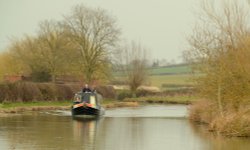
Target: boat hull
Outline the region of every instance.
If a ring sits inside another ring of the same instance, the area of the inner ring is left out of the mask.
[[[80,106],[82,107],[72,108],[72,115],[75,116],[99,116],[100,112],[100,110],[98,109],[93,108],[85,106]]]

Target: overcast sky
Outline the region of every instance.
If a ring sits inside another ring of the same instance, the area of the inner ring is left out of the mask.
[[[107,10],[111,15],[117,18],[118,24],[122,30],[122,37],[128,40],[134,40],[139,42],[150,50],[151,59],[166,59],[170,61],[174,59],[177,62],[181,62],[182,58],[181,57],[182,51],[187,47],[187,43],[185,37],[191,33],[191,30],[194,24],[193,10],[197,5],[197,0],[0,0],[0,50],[4,50],[8,46],[10,38],[15,37],[19,38],[26,34],[34,34],[38,29],[38,23],[46,19],[54,19],[58,20],[62,19],[62,15],[68,15],[72,6],[79,4],[84,4],[91,7],[100,7]]]

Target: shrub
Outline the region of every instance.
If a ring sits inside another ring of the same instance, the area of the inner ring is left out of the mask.
[[[31,75],[32,81],[37,82],[46,82],[51,81],[51,74],[47,71],[34,71],[36,72],[32,72]]]
[[[96,91],[101,94],[104,98],[115,98],[116,96],[116,94],[114,88],[111,86],[98,86],[97,88],[96,86]]]
[[[196,89],[192,88],[175,88],[177,89],[166,90],[162,92],[163,95],[167,95],[171,96],[178,95],[194,95],[196,93]]]
[[[155,95],[155,92],[151,92],[153,91],[142,89],[140,89],[136,91],[136,97],[143,97],[151,95]]]
[[[240,136],[249,137],[250,135],[250,119],[249,110],[242,110],[238,112],[229,112],[224,114],[224,116],[218,116],[211,122],[209,126],[211,130],[215,130],[227,136]]]
[[[214,115],[218,115],[217,111],[215,111],[216,109],[215,110],[216,105],[207,100],[201,100],[199,101],[198,101],[192,104],[189,108],[189,119],[190,119],[197,122],[205,123],[209,124],[212,120],[214,116]]]
[[[42,96],[43,96],[43,100],[48,101],[58,100],[57,99],[58,95],[57,95],[56,91],[57,93],[55,85],[47,83],[40,83],[36,85],[38,86],[38,87],[41,92]]]
[[[6,82],[4,83],[0,83],[0,102],[5,102],[10,101],[8,102],[13,102],[20,101],[18,102],[38,101],[50,101],[67,100],[73,98],[75,92],[79,91],[80,87],[79,85],[73,84],[72,85],[68,84],[62,84],[44,83],[24,82],[20,82],[10,83]]]
[[[119,90],[121,91],[116,91],[118,92],[117,97],[118,100],[124,100],[126,98],[132,98],[132,93],[130,91],[126,90]]]
[[[59,100],[72,99],[74,95],[74,93],[75,93],[69,85],[59,84],[57,84],[56,87],[56,96],[57,98],[55,99]]]
[[[2,103],[7,97],[8,90],[6,89],[8,89],[8,85],[6,84],[2,84],[4,83],[0,84],[0,103]]]
[[[42,97],[42,95],[39,89],[36,84],[29,82],[18,82],[14,84],[14,88],[16,88],[11,91],[16,93],[12,93],[16,95],[16,100],[19,101],[25,102],[29,101],[33,101],[39,99],[43,98]]]
[[[197,102],[192,105],[189,110],[189,117],[191,120],[199,122],[208,124],[210,132],[211,131],[216,131],[226,136],[245,136],[249,137],[250,135],[250,113],[249,109],[243,108],[241,110],[237,111],[236,110],[229,107],[225,109],[224,108],[223,115],[220,115],[216,104],[210,101],[207,101],[203,100],[198,102]]]

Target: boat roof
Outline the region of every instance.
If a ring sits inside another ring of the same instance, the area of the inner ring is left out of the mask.
[[[100,93],[92,92],[84,92],[80,91],[75,94],[76,95],[98,95]]]

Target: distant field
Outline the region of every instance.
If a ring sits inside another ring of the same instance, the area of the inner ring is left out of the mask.
[[[160,67],[156,67],[148,68],[148,73],[151,75],[166,75],[183,74],[190,74],[192,72],[191,67],[190,65],[184,64],[178,64],[180,65],[164,66]],[[123,74],[122,72],[118,71],[119,72],[114,72],[114,76],[122,76]]]
[[[161,88],[162,84],[183,85],[185,85],[189,84],[187,85],[193,84],[192,80],[191,79],[191,75],[189,74],[186,74],[182,75],[154,75],[149,77],[151,85],[153,86],[157,86],[157,87]]]
[[[184,85],[182,86],[188,85],[192,85],[193,83],[191,77],[192,77],[191,72],[191,66],[186,64],[182,64],[180,65],[167,66],[163,67],[151,68],[148,70],[150,75],[148,83],[152,86],[154,86],[158,87],[162,89],[163,88],[162,85],[175,85],[179,86]],[[116,80],[120,80],[120,81],[124,80],[124,76],[121,75],[121,73],[117,73],[113,76],[115,76]]]
[[[175,85],[192,85],[193,83],[191,77],[193,76],[190,74],[183,74],[179,75],[153,75],[149,76],[149,81],[148,81],[151,86],[155,86],[161,88],[162,88],[163,83],[164,84]],[[126,79],[123,77],[116,77],[116,80],[120,80],[121,81]]]
[[[169,74],[167,75],[172,74],[187,74],[191,73],[191,67],[188,65],[177,65],[175,66],[169,66],[163,67],[151,68],[149,69],[149,73],[152,75],[165,75]]]

